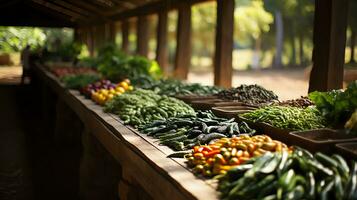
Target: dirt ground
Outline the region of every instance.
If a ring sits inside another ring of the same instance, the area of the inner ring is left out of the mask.
[[[0,66],[0,84],[16,84],[20,83],[21,79],[22,71],[22,67],[20,66]]]
[[[257,84],[261,85],[270,90],[274,91],[280,98],[282,100],[300,97],[302,95],[306,95],[308,90],[308,77],[303,69],[295,69],[293,70],[265,70],[247,71],[243,71],[235,72],[233,78],[233,86],[237,86],[241,84]],[[11,67],[0,67],[0,84],[19,84],[22,72],[22,68],[19,66],[15,66]],[[213,73],[209,72],[190,72],[188,76],[188,82],[196,82],[201,83],[207,85],[213,85]]]

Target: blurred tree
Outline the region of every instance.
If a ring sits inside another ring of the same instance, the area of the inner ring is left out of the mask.
[[[312,34],[312,30],[314,7],[314,0],[264,0],[265,4],[264,5],[269,12],[274,13],[275,37],[275,47],[276,49],[273,62],[273,67],[282,67],[282,58],[283,52],[288,52],[283,50],[284,39],[285,40],[290,43],[291,50],[290,55],[289,64],[294,66],[297,64],[296,47],[296,38],[298,38],[299,46],[299,57],[300,65],[303,65],[305,62],[304,43],[304,39],[308,37],[311,38]]]
[[[350,42],[350,46],[351,54],[349,63],[353,64],[356,63],[354,55],[355,53],[355,46],[357,34],[357,1],[355,0],[353,0],[348,3],[350,3],[349,16],[348,23],[351,31]]]
[[[237,25],[235,27],[235,32],[239,39],[246,40],[253,40],[254,44],[254,50],[252,63],[252,67],[255,68],[259,67],[260,56],[261,42],[261,38],[262,34],[267,32],[271,29],[269,25],[273,22],[273,16],[269,12],[265,11],[263,5],[263,1],[259,0],[253,0],[253,1],[238,3],[238,7],[235,11],[235,20]]]
[[[0,51],[9,53],[14,52],[18,52],[22,50],[26,45],[29,45],[34,49],[44,44],[46,37],[46,36],[42,30],[38,28],[27,28],[5,27],[0,27]]]

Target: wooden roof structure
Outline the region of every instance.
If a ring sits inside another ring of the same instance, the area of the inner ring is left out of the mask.
[[[75,28],[75,39],[88,45],[91,52],[103,43],[114,42],[116,30],[115,22],[121,21],[122,43],[122,49],[127,52],[129,43],[128,38],[128,18],[137,16],[137,54],[145,56],[148,54],[148,15],[157,14],[158,18],[156,59],[164,71],[167,72],[167,11],[177,9],[179,14],[177,30],[177,42],[174,73],[176,78],[183,79],[187,78],[191,55],[191,5],[210,0],[14,0],[10,1],[0,0],[0,26],[28,26],[51,27],[70,27]],[[309,91],[318,90],[323,91],[342,88],[348,6],[349,0],[315,0],[315,7],[313,67],[310,79]],[[214,84],[226,87],[232,86],[232,64],[234,13],[234,0],[211,0],[217,2],[217,17],[214,62]]]

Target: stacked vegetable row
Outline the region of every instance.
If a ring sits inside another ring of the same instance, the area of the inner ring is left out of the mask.
[[[168,146],[174,150],[180,151],[189,149],[196,145],[203,144],[207,144],[214,140],[226,137],[233,137],[242,134],[254,134],[255,130],[251,129],[245,122],[240,123],[234,122],[234,119],[219,118],[215,116],[210,112],[203,112],[199,111],[196,115],[188,115],[159,120],[153,122],[140,127],[139,130],[144,133],[155,138],[159,139],[161,144]]]
[[[183,102],[177,99],[171,97],[163,96],[159,95],[152,91],[149,90],[139,89],[134,90],[134,91],[115,97],[105,105],[105,111],[114,113],[119,115],[121,119],[123,119],[125,124],[129,124],[136,127],[142,125],[150,123],[156,120],[162,120],[166,119],[170,117],[175,117],[185,115],[195,115],[195,111],[189,106]]]

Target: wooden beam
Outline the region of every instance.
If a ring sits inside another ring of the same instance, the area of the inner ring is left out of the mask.
[[[123,52],[128,53],[129,51],[129,21],[127,20],[123,20],[121,24],[122,38],[122,48]]]
[[[216,36],[216,40],[214,60],[214,81],[215,85],[226,87],[231,87],[232,83],[232,62],[233,40],[234,14],[234,0],[217,0],[217,13]]]
[[[189,4],[183,4],[179,9],[178,17],[177,32],[177,40],[176,45],[177,43],[175,62],[175,77],[179,79],[187,79],[188,71],[190,66],[191,52],[191,5]]]
[[[149,23],[148,16],[139,16],[137,22],[137,54],[143,56],[147,57],[148,53],[149,32]]]
[[[348,13],[348,0],[315,0],[315,7],[314,35],[313,40],[314,44],[313,57],[313,67],[310,75],[309,92],[317,90],[320,91],[326,91],[334,89],[339,89],[343,87],[343,81],[344,63],[346,40],[347,15]]]
[[[157,37],[157,39],[156,60],[160,66],[162,70],[164,75],[167,76],[169,72],[168,69],[168,63],[167,65],[168,59],[167,38],[168,18],[168,14],[167,10],[162,10],[158,15]]]
[[[56,12],[58,12],[71,17],[74,22],[75,20],[84,21],[86,20],[86,17],[72,11],[62,7],[46,1],[42,0],[33,0],[31,1],[40,5],[50,9]]]
[[[203,2],[214,1],[212,0],[175,0],[165,1],[159,0],[161,1],[153,1],[155,2],[145,4],[136,8],[124,11],[117,14],[112,15],[109,17],[113,20],[120,20],[128,18],[137,16],[154,14],[164,9],[173,10],[173,9],[177,9],[182,6],[182,5],[187,4],[191,5]]]

